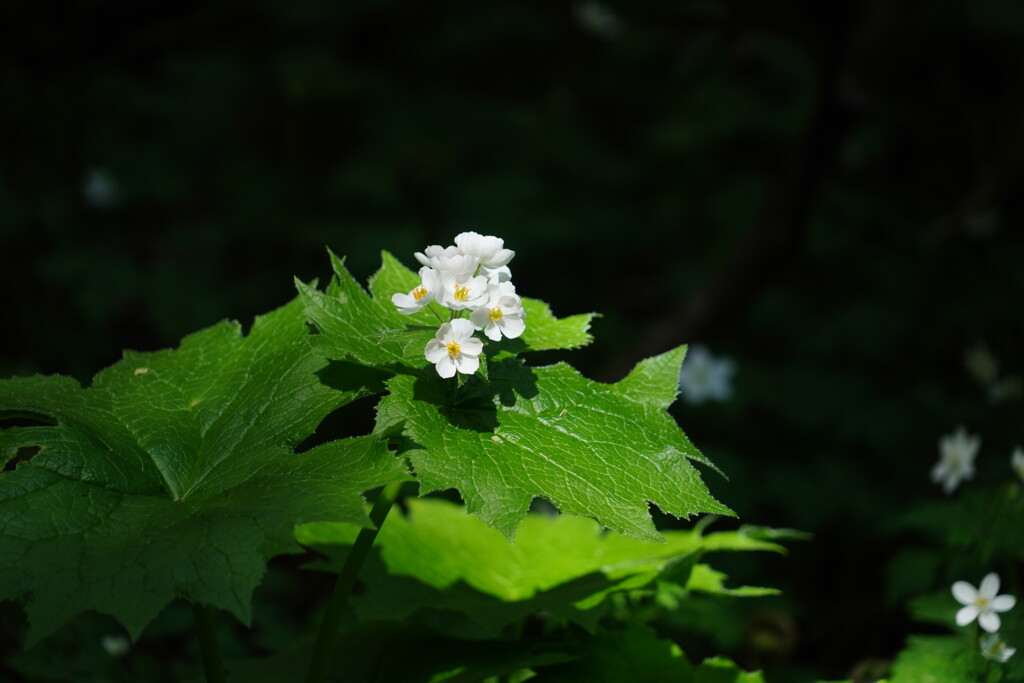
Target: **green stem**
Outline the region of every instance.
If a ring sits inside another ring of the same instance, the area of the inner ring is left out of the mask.
[[[434,306],[434,302],[429,303],[426,308],[443,324],[445,322],[441,315],[438,312]]]
[[[219,649],[214,612],[210,606],[194,603],[193,608],[205,674],[207,683],[226,683],[226,679]]]
[[[332,661],[335,640],[341,620],[354,584],[381,527],[396,499],[400,490],[402,482],[393,482],[385,486],[369,514],[374,528],[361,530],[346,559],[327,605],[327,609],[320,628],[306,679],[306,683],[321,683],[325,678]]]

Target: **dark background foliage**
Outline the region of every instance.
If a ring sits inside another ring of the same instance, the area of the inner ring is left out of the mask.
[[[360,279],[372,273],[384,248],[413,266],[412,252],[470,229],[505,238],[521,293],[550,301],[558,315],[598,310],[594,346],[565,357],[593,378],[615,380],[641,357],[698,340],[736,360],[735,395],[730,402],[677,406],[679,422],[730,479],[709,475],[711,489],[747,522],[801,528],[816,535],[786,558],[730,560],[735,579],[783,587],[784,598],[738,605],[732,656],[786,676],[846,676],[864,659],[892,657],[912,627],[903,606],[907,596],[947,585],[942,568],[893,569],[890,560],[916,540],[893,521],[942,492],[928,480],[938,437],[962,423],[983,437],[978,480],[1006,477],[1011,448],[1022,441],[1019,394],[994,399],[964,368],[967,350],[983,342],[999,360],[1002,377],[1024,372],[1022,169],[1024,158],[1024,6],[1014,0],[816,2],[466,3],[266,1],[251,3],[11,3],[0,8],[0,261],[5,321],[0,368],[4,375],[62,371],[85,381],[126,349],[155,350],[228,316],[245,321],[292,298],[292,278],[327,277],[326,245],[343,255]]]

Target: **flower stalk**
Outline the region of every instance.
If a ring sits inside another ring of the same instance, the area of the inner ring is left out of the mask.
[[[213,608],[207,605],[194,603],[193,608],[203,664],[207,683],[226,683],[226,679],[220,653]]]
[[[396,481],[385,486],[370,512],[370,519],[374,527],[361,529],[345,561],[327,605],[327,609],[318,634],[306,679],[306,683],[323,683],[333,660],[333,644],[352,589],[380,529],[399,494],[402,482]]]

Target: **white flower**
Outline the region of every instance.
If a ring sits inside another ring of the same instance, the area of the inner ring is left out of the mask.
[[[991,633],[996,632],[1000,626],[1000,619],[997,613],[1007,611],[1013,608],[1016,602],[1015,597],[1009,594],[997,595],[1000,583],[1000,579],[996,573],[990,573],[983,578],[978,590],[965,581],[957,581],[952,586],[952,593],[956,600],[965,606],[956,613],[956,623],[960,626],[965,626],[970,623],[976,618],[982,629]]]
[[[932,469],[931,474],[932,481],[936,483],[942,483],[944,492],[948,495],[958,486],[961,481],[972,478],[974,474],[974,460],[980,446],[980,436],[969,436],[961,425],[953,434],[942,436],[939,441],[940,459]]]
[[[488,300],[485,305],[473,311],[470,315],[470,320],[477,329],[482,329],[487,337],[494,341],[500,340],[502,336],[509,338],[519,337],[525,329],[525,312],[512,284],[507,282],[498,284],[491,284],[488,289]]]
[[[434,338],[427,343],[425,350],[425,356],[428,361],[434,364],[439,375],[443,378],[451,378],[458,372],[464,374],[473,374],[479,367],[479,355],[483,349],[483,342],[472,336],[474,328],[468,319],[456,319],[441,325]]]
[[[619,35],[622,29],[622,22],[614,12],[606,6],[597,2],[587,2],[578,4],[574,8],[577,21],[581,27],[599,37],[609,39],[614,39]]]
[[[679,381],[684,398],[690,403],[699,404],[709,399],[721,401],[728,400],[732,393],[731,378],[735,370],[735,363],[729,358],[715,359],[703,345],[692,345],[688,351],[680,370]]]
[[[474,310],[487,303],[488,286],[487,279],[481,275],[469,278],[459,278],[450,273],[443,273],[441,283],[442,293],[438,300],[445,306],[456,311],[465,309]]]
[[[477,260],[481,266],[491,269],[497,268],[507,265],[515,255],[515,252],[504,248],[503,239],[492,236],[484,236],[474,232],[470,231],[461,233],[455,237],[455,243],[462,253]]]
[[[417,312],[437,298],[441,293],[441,280],[436,271],[428,267],[422,267],[419,272],[421,283],[407,294],[397,293],[392,296],[392,303],[399,307],[399,311],[404,314],[412,314]]]
[[[511,279],[511,270],[506,266],[502,266],[495,268],[481,267],[480,272],[481,275],[485,276],[490,284],[510,283]]]
[[[1013,451],[1011,457],[1011,465],[1019,477],[1024,481],[1024,449],[1017,445]]]
[[[101,639],[101,644],[103,648],[111,657],[118,658],[123,657],[130,649],[130,641],[123,635],[117,634],[104,635]]]
[[[981,653],[986,658],[1000,663],[1004,663],[1015,654],[1016,649],[1009,647],[995,632],[984,636],[980,640]]]
[[[121,192],[119,185],[110,173],[104,169],[92,168],[86,172],[82,188],[84,199],[89,206],[99,209],[109,209],[114,207],[119,203]]]
[[[464,280],[473,276],[480,265],[478,259],[463,253],[461,249],[455,246],[442,247],[438,245],[432,245],[425,248],[425,253],[415,252],[414,255],[421,264],[432,268],[442,275],[449,274],[459,280]]]

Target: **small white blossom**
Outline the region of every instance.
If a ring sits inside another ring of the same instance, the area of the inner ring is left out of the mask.
[[[615,39],[622,30],[622,22],[614,12],[606,6],[597,2],[584,2],[576,5],[574,9],[577,22],[581,27],[597,36],[607,39]]]
[[[953,434],[945,435],[939,439],[940,460],[932,469],[931,476],[933,482],[942,484],[944,492],[948,495],[954,491],[961,481],[972,478],[974,474],[974,461],[980,446],[980,437],[968,435],[961,425]]]
[[[716,359],[709,352],[705,346],[693,344],[689,349],[680,370],[679,381],[684,398],[690,403],[699,404],[707,400],[725,401],[729,399],[732,393],[731,378],[735,370],[735,362],[728,358]]]
[[[428,361],[434,364],[439,375],[443,378],[452,378],[457,372],[468,375],[475,373],[479,366],[479,355],[483,349],[483,342],[472,336],[474,330],[471,321],[464,319],[456,319],[441,325],[434,338],[428,342],[425,348],[425,356]]]
[[[84,198],[88,206],[99,209],[108,209],[113,208],[120,202],[121,188],[111,174],[104,169],[92,168],[86,172],[82,188]]]
[[[1024,481],[1024,449],[1017,445],[1013,451],[1011,457],[1011,464],[1014,470],[1019,477]]]
[[[511,283],[511,270],[506,266],[502,266],[497,268],[493,268],[481,267],[480,274],[486,277],[489,283],[490,284]]]
[[[458,311],[467,309],[471,311],[484,305],[487,301],[488,287],[487,279],[481,275],[469,278],[459,278],[450,273],[443,273],[441,283],[442,293],[439,300],[442,304],[452,310]]]
[[[476,328],[484,331],[485,336],[494,341],[500,340],[502,336],[509,338],[519,337],[525,329],[525,312],[512,284],[507,282],[498,284],[491,284],[488,289],[488,300],[485,305],[473,311],[470,316],[470,320]]]
[[[464,255],[474,258],[482,266],[489,269],[495,269],[507,265],[515,255],[515,252],[504,248],[503,239],[492,236],[484,236],[474,232],[470,231],[461,233],[455,237],[455,243]]]
[[[399,312],[406,314],[414,314],[436,299],[442,294],[441,289],[442,284],[437,272],[431,268],[424,266],[419,272],[421,283],[407,294],[397,293],[392,296],[392,303],[399,307]]]
[[[124,635],[118,634],[108,634],[101,637],[101,644],[103,648],[111,657],[118,658],[122,657],[127,654],[130,649],[130,641]]]
[[[955,599],[964,606],[956,614],[956,623],[960,626],[965,626],[977,619],[981,628],[990,633],[998,631],[1000,624],[1000,618],[997,613],[1007,611],[1013,608],[1016,602],[1016,598],[1010,594],[997,595],[1000,584],[1000,580],[997,574],[993,572],[984,577],[978,589],[964,581],[957,581],[952,586],[952,593]]]
[[[1005,663],[1009,659],[1015,654],[1016,649],[1009,647],[995,632],[984,636],[980,640],[981,653],[987,659],[1001,663]]]

